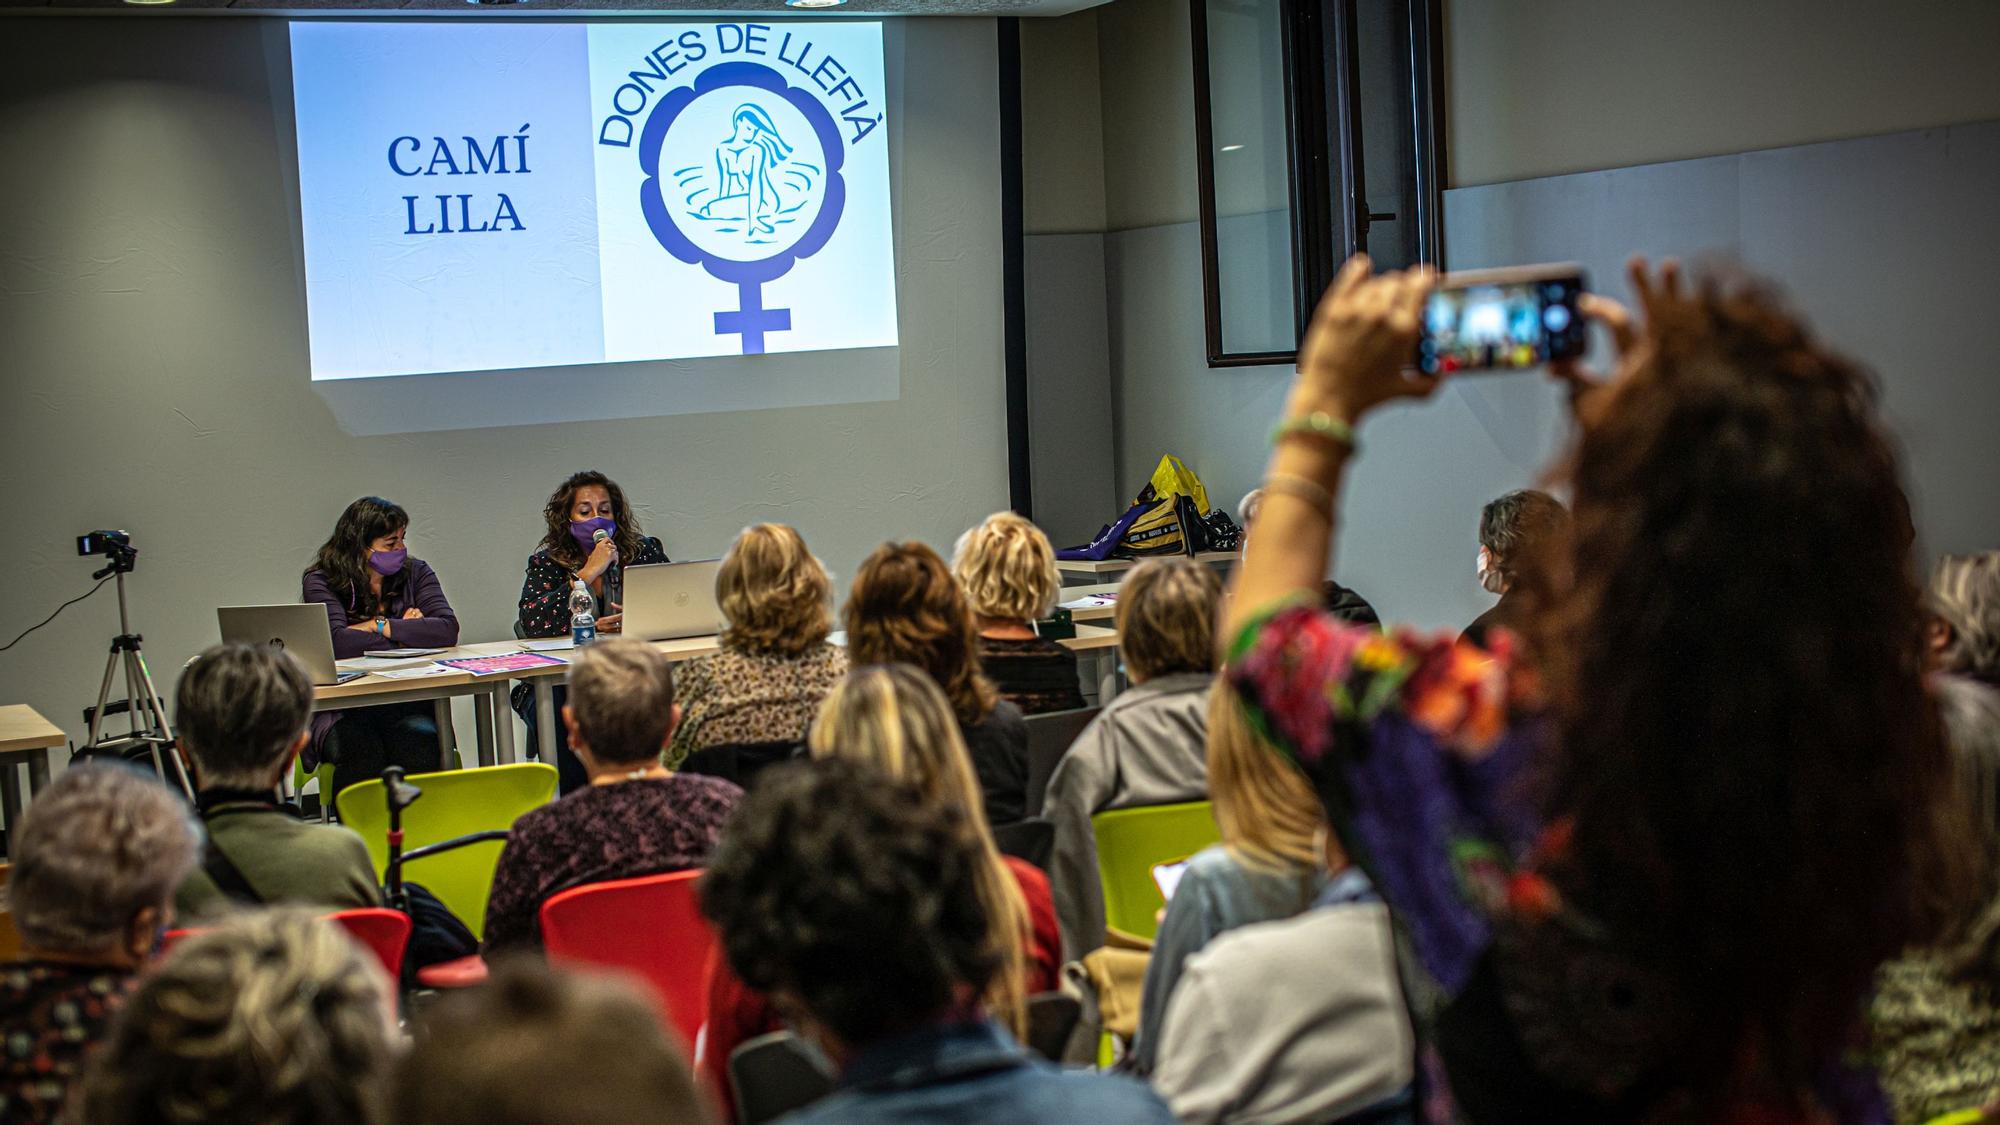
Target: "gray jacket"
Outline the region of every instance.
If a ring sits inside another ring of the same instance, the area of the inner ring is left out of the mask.
[[[1163,676],[1131,688],[1114,699],[1084,731],[1051,776],[1042,813],[1056,828],[1050,879],[1066,960],[1074,960],[1103,945],[1106,921],[1090,815],[1105,810],[1203,800],[1207,795],[1205,737],[1211,675],[1196,673]]]

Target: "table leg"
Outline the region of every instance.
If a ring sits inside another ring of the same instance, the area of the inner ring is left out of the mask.
[[[37,795],[50,784],[49,752],[47,748],[41,748],[34,751],[28,760],[30,798]]]
[[[510,702],[510,682],[503,679],[498,681],[490,695],[490,701],[495,729],[495,746],[497,761],[502,764],[512,764],[517,761],[512,724],[514,718]]]
[[[541,762],[554,766],[556,761],[555,720],[552,677],[542,676],[532,680],[537,720],[537,757]]]
[[[453,763],[453,752],[456,747],[455,731],[452,719],[451,700],[448,696],[434,700],[434,716],[439,738],[439,749],[440,757],[438,768],[440,772],[451,770]]]
[[[22,798],[16,763],[10,759],[0,762],[0,813],[4,813],[9,843],[8,851],[10,858],[14,839],[18,834],[22,812]]]
[[[482,766],[491,765],[494,751],[494,718],[486,696],[483,692],[473,698],[476,728],[478,764]]]

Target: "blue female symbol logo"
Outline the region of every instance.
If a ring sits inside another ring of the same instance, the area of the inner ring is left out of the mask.
[[[738,287],[738,308],[714,313],[715,332],[740,336],[743,354],[763,354],[766,333],[790,330],[792,310],[764,308],[761,288],[823,248],[838,226],[845,201],[841,140],[831,115],[810,93],[790,86],[778,72],[754,62],[716,64],[660,101],[645,122],[638,147],[642,170],[641,209],[654,236],[671,255]]]

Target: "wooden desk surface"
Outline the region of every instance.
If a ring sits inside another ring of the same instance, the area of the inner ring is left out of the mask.
[[[53,725],[27,704],[0,706],[0,752],[41,749],[63,746],[68,738],[61,729]]]
[[[1096,584],[1064,587],[1061,591],[1060,603],[1065,605],[1086,597],[1116,594],[1121,588],[1119,583],[1109,582]],[[1101,605],[1070,609],[1072,620],[1080,623],[1106,621],[1114,619],[1116,608],[1114,602]]]

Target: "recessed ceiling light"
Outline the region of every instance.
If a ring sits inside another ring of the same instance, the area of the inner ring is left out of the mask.
[[[1246,147],[1242,144],[1221,145],[1220,151],[1226,153],[1240,150]]]
[[[785,0],[786,5],[795,8],[812,9],[829,8],[839,6],[847,2],[847,0]]]
[[[175,0],[124,0],[125,3],[141,6],[156,6],[170,4]]]

